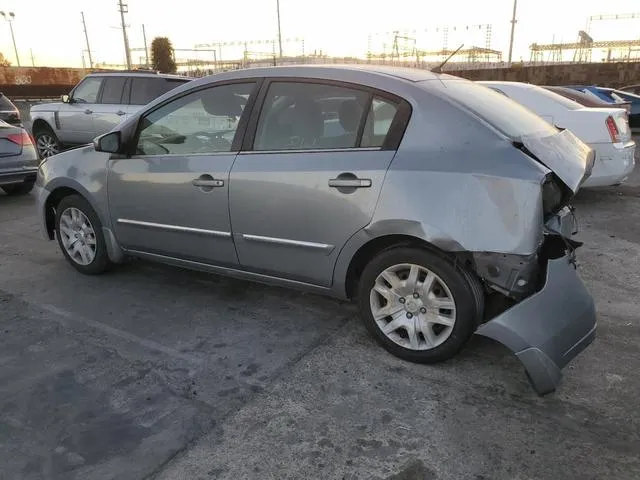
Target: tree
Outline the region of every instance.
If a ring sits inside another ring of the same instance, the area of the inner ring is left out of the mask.
[[[7,67],[11,65],[11,63],[8,59],[7,60],[1,52],[0,55],[0,66],[5,67]]]
[[[174,73],[178,70],[174,59],[174,50],[170,40],[166,37],[157,37],[153,39],[151,46],[152,68],[162,73]]]

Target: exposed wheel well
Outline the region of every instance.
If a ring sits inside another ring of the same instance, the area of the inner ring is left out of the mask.
[[[58,187],[47,198],[45,206],[45,212],[46,224],[48,235],[52,241],[54,237],[56,209],[62,199],[71,195],[78,195],[82,196],[79,192],[69,187]]]
[[[362,272],[371,259],[384,250],[401,246],[408,247],[424,248],[436,253],[446,258],[453,260],[457,259],[467,263],[467,259],[464,253],[459,254],[446,252],[432,244],[421,239],[407,235],[388,235],[376,238],[367,243],[360,248],[353,257],[347,271],[347,276],[345,284],[347,297],[353,299],[357,291],[357,284]]]
[[[41,119],[38,119],[33,122],[32,129],[32,133],[34,133],[34,134],[39,130],[43,130],[45,129],[53,131],[53,129],[46,121]]]

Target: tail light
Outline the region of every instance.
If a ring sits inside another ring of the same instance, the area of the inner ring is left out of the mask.
[[[21,132],[23,133],[11,134],[7,135],[6,139],[20,146],[33,145],[33,141],[30,135],[25,131]]]
[[[615,121],[613,117],[612,116],[608,116],[605,122],[612,141],[613,143],[617,143],[620,141],[619,136],[619,131]]]

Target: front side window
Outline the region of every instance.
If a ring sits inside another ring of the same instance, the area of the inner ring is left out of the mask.
[[[90,77],[82,81],[76,88],[73,93],[73,101],[77,103],[96,103],[98,95],[102,81],[102,78],[94,77]]]
[[[106,77],[104,81],[104,85],[101,100],[102,104],[122,104],[122,96],[126,79],[126,77],[117,77]]]
[[[156,155],[177,154],[182,155],[230,152],[239,122],[249,97],[255,87],[255,83],[241,83],[208,88],[184,95],[157,109],[142,118],[136,151],[137,155]]]
[[[358,136],[370,96],[367,92],[339,86],[312,83],[274,82],[269,87],[260,116],[254,142],[254,150],[291,150],[353,148],[357,146]]]

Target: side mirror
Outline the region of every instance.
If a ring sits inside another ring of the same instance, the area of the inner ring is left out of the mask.
[[[95,150],[99,152],[114,153],[119,153],[121,148],[121,133],[118,131],[105,134],[94,139],[93,144]]]
[[[69,95],[68,95],[64,94],[66,95],[61,95],[61,101],[64,103],[70,103],[70,99]]]

